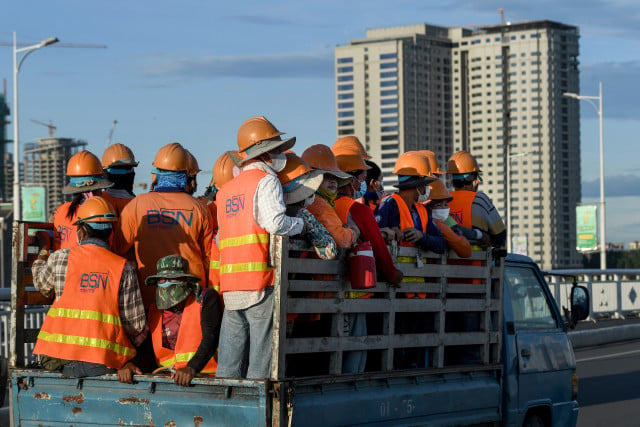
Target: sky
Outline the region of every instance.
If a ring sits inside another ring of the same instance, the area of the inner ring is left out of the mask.
[[[56,125],[55,136],[87,140],[89,150],[102,157],[113,121],[118,120],[111,140],[131,147],[140,162],[136,182],[148,182],[155,152],[168,142],[179,141],[197,157],[201,169],[199,194],[210,179],[210,172],[217,157],[225,151],[236,148],[236,131],[245,118],[264,114],[281,131],[297,137],[296,151],[301,152],[309,145],[320,143],[330,145],[336,140],[333,62],[333,48],[363,37],[368,28],[426,23],[435,25],[471,27],[501,23],[498,8],[504,8],[507,22],[550,20],[580,27],[580,95],[598,96],[598,81],[603,85],[607,241],[627,243],[640,238],[640,202],[640,83],[640,3],[635,0],[492,1],[468,0],[429,2],[409,0],[350,0],[298,1],[286,0],[221,2],[202,0],[126,0],[103,2],[76,0],[4,0],[0,20],[0,46],[0,78],[5,79],[10,109],[13,95],[12,48],[14,30],[19,43],[35,43],[50,37],[59,37],[60,43],[30,53],[19,72],[20,141],[22,145],[47,135],[48,129],[30,119]],[[599,127],[596,108],[581,100],[582,203],[599,201]]]

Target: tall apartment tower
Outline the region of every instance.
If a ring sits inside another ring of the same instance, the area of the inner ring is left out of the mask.
[[[61,193],[66,183],[66,166],[72,155],[86,147],[88,142],[66,138],[57,138],[51,137],[38,139],[36,144],[26,144],[24,152],[24,183],[43,185],[47,190],[47,210],[49,215],[53,213],[58,206],[67,201],[71,200],[71,196]]]
[[[337,136],[357,134],[383,171],[386,184],[396,182],[391,172],[398,154],[408,150],[427,149],[434,151],[443,169],[450,155],[461,149],[469,150],[476,158],[483,172],[483,182],[479,188],[490,196],[506,222],[510,237],[510,248],[527,254],[546,268],[567,268],[580,266],[581,258],[576,250],[576,226],[575,207],[581,200],[580,177],[579,111],[571,107],[563,92],[579,93],[578,50],[579,33],[577,27],[549,21],[536,21],[474,28],[450,28],[424,24],[367,30],[365,39],[353,40],[349,44],[335,48]]]

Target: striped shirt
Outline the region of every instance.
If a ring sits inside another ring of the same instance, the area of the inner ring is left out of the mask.
[[[139,346],[145,339],[149,331],[136,273],[131,264],[127,260],[122,274],[119,288],[118,299],[119,309],[123,327],[134,346]],[[33,280],[35,288],[46,296],[51,295],[52,290],[58,300],[63,292],[66,278],[69,255],[69,249],[61,249],[52,253],[47,260],[36,259],[32,266]],[[89,244],[96,245],[109,250],[108,244],[99,239],[87,238],[80,245]]]

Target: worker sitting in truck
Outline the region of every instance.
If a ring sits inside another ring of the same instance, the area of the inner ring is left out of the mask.
[[[199,285],[200,278],[189,273],[188,260],[178,255],[170,255],[160,259],[157,263],[157,273],[146,278],[146,285],[156,287],[156,297],[149,310],[149,323],[156,362],[159,367],[172,369],[171,376],[177,385],[188,386],[196,374],[215,375],[217,362],[214,356],[218,347],[220,328],[223,310],[218,292],[211,288],[202,289]]]
[[[48,256],[49,242],[44,233],[39,235],[39,254],[32,266],[34,286],[46,296],[55,293],[55,299],[43,323],[33,352],[40,355],[44,369],[59,371],[70,377],[84,377],[113,373],[129,364],[136,354],[136,349],[144,340],[149,332],[135,270],[127,260],[111,252],[107,243],[117,219],[114,209],[105,199],[96,196],[88,199],[78,208],[76,223],[79,246],[58,250]]]
[[[114,183],[113,186],[104,190],[101,196],[111,203],[119,217],[124,207],[136,196],[133,192],[133,188],[135,176],[135,168],[138,164],[131,149],[123,144],[117,143],[109,146],[104,152],[102,158],[102,166],[108,179]]]
[[[66,202],[57,207],[51,219],[54,225],[52,250],[77,246],[76,229],[75,221],[78,207],[88,198],[95,195],[100,195],[103,189],[113,186],[113,182],[109,181],[105,176],[99,159],[91,152],[84,150],[73,155],[68,162],[66,176],[69,177],[69,182],[63,189],[63,194],[73,194],[71,202]]]

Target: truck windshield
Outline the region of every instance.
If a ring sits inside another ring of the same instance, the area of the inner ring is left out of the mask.
[[[532,269],[523,267],[506,266],[505,271],[505,278],[511,297],[511,301],[514,319],[514,325],[516,329],[545,329],[557,327],[557,321],[550,306],[545,293],[541,286],[540,281]]]

